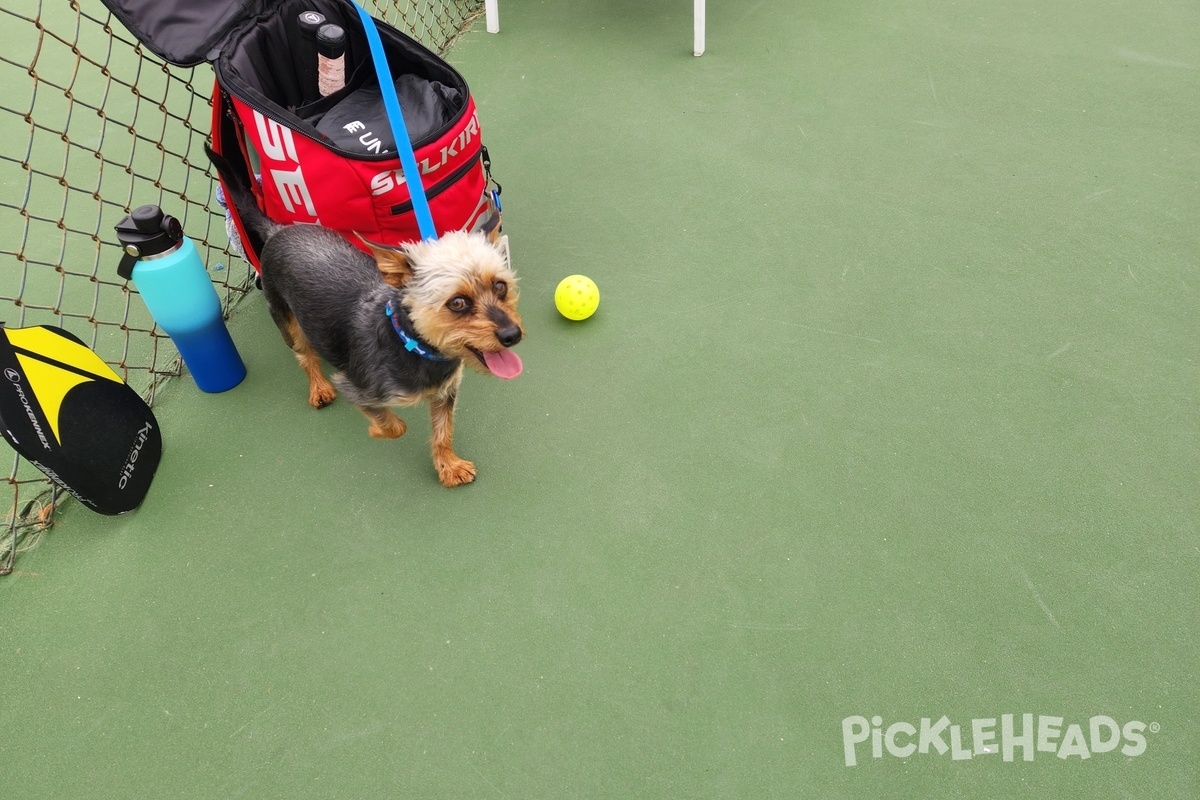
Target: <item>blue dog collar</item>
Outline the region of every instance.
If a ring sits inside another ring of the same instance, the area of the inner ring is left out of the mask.
[[[394,329],[403,343],[406,350],[428,360],[445,362],[452,360],[443,356],[427,345],[421,343],[417,337],[406,332],[399,320],[394,301],[388,301],[385,308],[385,313],[390,319]]]

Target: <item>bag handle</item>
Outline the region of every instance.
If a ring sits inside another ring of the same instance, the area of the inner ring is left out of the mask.
[[[394,84],[375,22],[363,7],[355,3],[355,7],[362,22],[371,54],[384,105],[409,191],[420,233],[424,239],[433,240],[438,238],[408,132],[400,107]]]

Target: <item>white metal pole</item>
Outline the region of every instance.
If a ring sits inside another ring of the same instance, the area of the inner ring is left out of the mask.
[[[698,57],[702,55],[705,51],[705,10],[706,0],[694,0],[694,55]]]
[[[498,0],[485,0],[486,26],[487,33],[499,33],[499,23]],[[697,0],[697,2],[703,2],[703,0]]]

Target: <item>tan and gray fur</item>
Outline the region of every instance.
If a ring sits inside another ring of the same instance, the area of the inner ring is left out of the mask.
[[[329,405],[339,393],[370,419],[369,435],[378,438],[399,438],[407,426],[390,408],[429,403],[432,427],[431,452],[439,481],[448,488],[475,480],[476,465],[458,456],[453,447],[454,412],[465,363],[486,373],[513,377],[520,372],[520,359],[508,350],[525,335],[517,308],[517,280],[497,244],[484,233],[449,232],[437,239],[387,248],[368,243],[372,257],[337,232],[317,225],[280,225],[267,219],[228,163],[209,149],[209,157],[222,179],[227,195],[244,223],[266,241],[260,253],[261,281],[269,312],[308,378],[308,402],[316,409]],[[400,324],[447,360],[429,360],[406,349],[385,310],[390,303]],[[324,375],[322,359],[334,368],[332,379]]]

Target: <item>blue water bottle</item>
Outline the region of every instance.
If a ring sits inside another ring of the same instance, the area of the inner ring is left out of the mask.
[[[171,338],[200,389],[209,393],[223,392],[239,384],[246,375],[246,369],[225,325],[218,296],[193,242],[183,234],[180,222],[153,205],[144,205],[136,209],[116,225],[117,236],[125,252],[117,269],[122,278],[133,281],[155,321]]]

